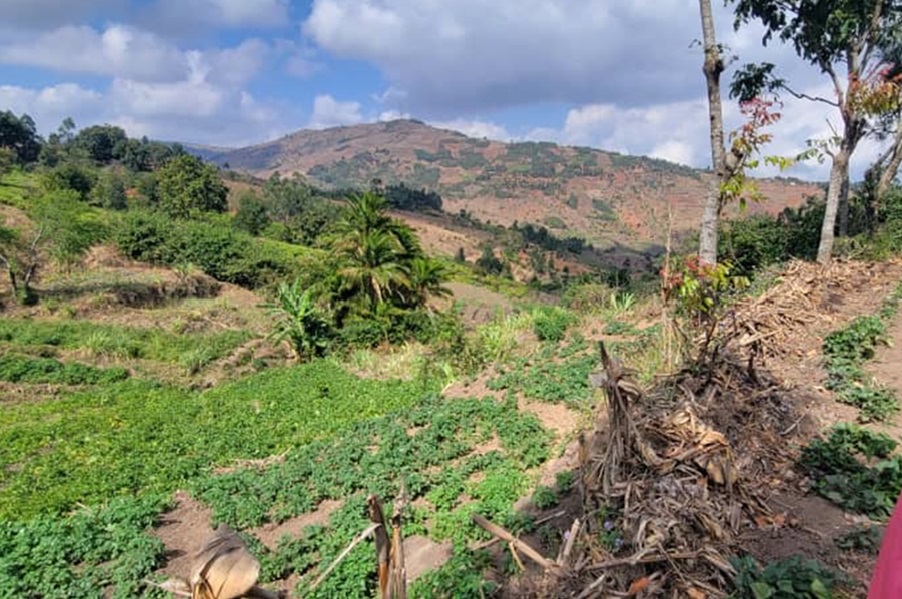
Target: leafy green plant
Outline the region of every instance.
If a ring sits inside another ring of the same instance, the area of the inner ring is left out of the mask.
[[[892,390],[877,385],[864,369],[863,364],[875,355],[876,347],[881,343],[885,343],[886,324],[883,318],[875,315],[856,318],[847,327],[831,333],[824,339],[823,348],[828,376],[826,383],[827,388],[836,391],[839,400],[859,408],[861,421],[885,420],[899,411],[899,403]],[[891,307],[882,312],[888,315],[893,311]],[[886,305],[892,306],[892,295]]]
[[[562,341],[565,337],[568,328],[575,323],[576,317],[571,313],[564,309],[557,307],[538,309],[533,318],[533,328],[534,332],[540,341],[547,341],[556,343]]]
[[[488,552],[456,548],[453,557],[440,568],[427,573],[414,582],[409,591],[410,599],[482,599],[492,596],[497,589],[497,584],[484,578],[484,572],[490,567],[491,561]]]
[[[126,379],[129,375],[128,371],[121,367],[102,369],[78,363],[65,363],[49,358],[41,358],[12,354],[0,355],[0,380],[16,383],[41,383],[75,385],[109,384]]]
[[[877,519],[883,519],[889,516],[902,489],[902,457],[889,455],[895,450],[897,443],[885,434],[876,433],[852,424],[840,424],[833,428],[826,439],[816,439],[803,449],[800,462],[814,482],[814,489],[823,496],[846,509],[865,514]]]
[[[115,599],[125,599],[140,596],[160,596],[160,593],[146,595],[143,582],[158,566],[166,550],[161,541],[147,533],[161,511],[167,507],[168,501],[156,496],[147,496],[139,498],[130,497],[113,500],[105,505],[80,510],[65,518],[42,517],[27,521],[0,520],[0,595],[7,597],[108,597],[107,587]]]
[[[292,346],[300,360],[306,360],[322,355],[327,348],[331,332],[331,327],[329,321],[316,305],[315,298],[311,289],[302,290],[299,279],[290,284],[280,283],[276,295],[276,303],[267,305],[271,313],[277,317],[276,326],[271,337],[277,341],[288,340]]]
[[[610,311],[616,316],[620,316],[627,313],[632,310],[636,303],[636,298],[634,293],[613,291],[609,297],[608,303]]]
[[[796,556],[783,560],[770,562],[763,568],[753,557],[746,556],[730,560],[737,573],[733,581],[736,588],[735,597],[753,599],[790,599],[797,598],[820,599],[829,599],[834,596],[831,589],[845,579],[841,574],[829,568],[816,560],[809,560]]]
[[[883,535],[883,531],[881,527],[873,525],[863,525],[853,529],[842,535],[834,539],[836,546],[841,549],[861,552],[873,555],[878,554]]]
[[[537,508],[543,510],[553,507],[559,502],[558,494],[554,488],[543,486],[538,486],[534,491],[532,497],[532,503]]]

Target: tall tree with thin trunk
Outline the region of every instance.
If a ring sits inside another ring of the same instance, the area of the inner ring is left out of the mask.
[[[899,38],[902,27],[902,0],[727,0],[735,5],[736,27],[751,21],[759,21],[766,27],[763,41],[766,45],[775,36],[782,41],[791,43],[799,56],[818,68],[828,77],[833,86],[834,98],[815,97],[794,91],[782,82],[778,85],[794,96],[836,107],[841,117],[841,126],[835,130],[835,138],[827,152],[832,160],[825,212],[817,258],[823,264],[831,258],[838,212],[847,210],[847,203],[842,202],[843,190],[848,184],[850,161],[859,143],[868,132],[868,115],[855,100],[855,87],[880,59],[880,48],[893,44]],[[841,221],[846,222],[845,214]]]
[[[721,188],[727,176],[726,152],[724,146],[724,131],[720,79],[725,67],[722,51],[716,40],[715,28],[710,0],[699,0],[703,36],[704,58],[703,69],[706,80],[708,98],[712,168],[715,176],[710,183],[705,200],[700,229],[699,258],[701,263],[714,265],[717,261],[717,243],[718,223],[721,210]]]

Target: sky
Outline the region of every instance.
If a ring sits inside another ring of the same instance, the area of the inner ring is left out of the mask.
[[[43,135],[55,130],[63,119],[71,116],[80,127],[107,122],[123,127],[130,136],[222,146],[241,146],[268,141],[297,130],[410,118],[475,136],[501,140],[543,140],[657,157],[696,167],[709,166],[708,126],[698,2],[689,0],[0,0],[0,109],[31,114]],[[731,14],[720,0],[713,0],[719,40],[739,59],[731,66],[768,59],[800,91],[832,98],[830,83],[814,68],[797,59],[789,46],[761,45],[761,31],[753,26],[734,31]],[[840,117],[829,105],[786,99],[767,154],[793,155],[806,147],[806,140],[827,138]],[[829,165],[810,161],[783,174],[809,179],[826,179]],[[851,171],[857,177],[880,151],[870,142],[859,149]],[[725,98],[727,128],[737,128],[742,121],[736,103]]]

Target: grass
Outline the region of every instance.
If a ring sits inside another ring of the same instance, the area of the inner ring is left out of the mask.
[[[15,383],[82,385],[90,385],[114,383],[128,378],[128,371],[120,367],[105,369],[97,368],[79,363],[64,363],[52,358],[42,358],[13,354],[0,355],[0,380]]]
[[[86,349],[96,356],[123,359],[144,359],[183,365],[192,360],[191,356],[201,352],[211,361],[225,356],[250,338],[249,333],[234,330],[197,335],[183,335],[161,329],[135,328],[96,324],[86,321],[11,319],[4,319],[0,324],[0,342],[19,349],[31,349],[49,346],[62,349]]]
[[[129,380],[69,395],[64,399],[9,405],[0,413],[0,519],[18,519],[66,511],[78,503],[94,504],[116,496],[153,492],[170,492],[211,468],[241,458],[262,458],[334,433],[351,424],[412,404],[434,389],[422,382],[368,381],[356,378],[328,361],[265,372],[198,394],[149,381]]]
[[[0,203],[6,204],[24,210],[28,208],[27,196],[36,185],[34,175],[17,170],[15,170],[0,177]]]

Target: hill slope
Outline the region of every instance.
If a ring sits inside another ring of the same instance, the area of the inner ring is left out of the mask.
[[[321,130],[303,130],[266,144],[215,153],[204,148],[203,158],[260,176],[301,173],[319,185],[338,188],[367,186],[374,177],[386,183],[402,182],[440,192],[447,212],[465,210],[480,219],[508,226],[515,221],[543,224],[552,229],[565,229],[600,245],[613,241],[630,244],[661,243],[666,233],[670,205],[677,231],[697,226],[709,173],[657,159],[629,156],[583,147],[568,147],[546,142],[507,143],[471,138],[454,131],[439,129],[409,119]],[[818,185],[785,179],[759,181],[768,202],[751,210],[775,212],[802,203],[805,197],[820,192]]]

